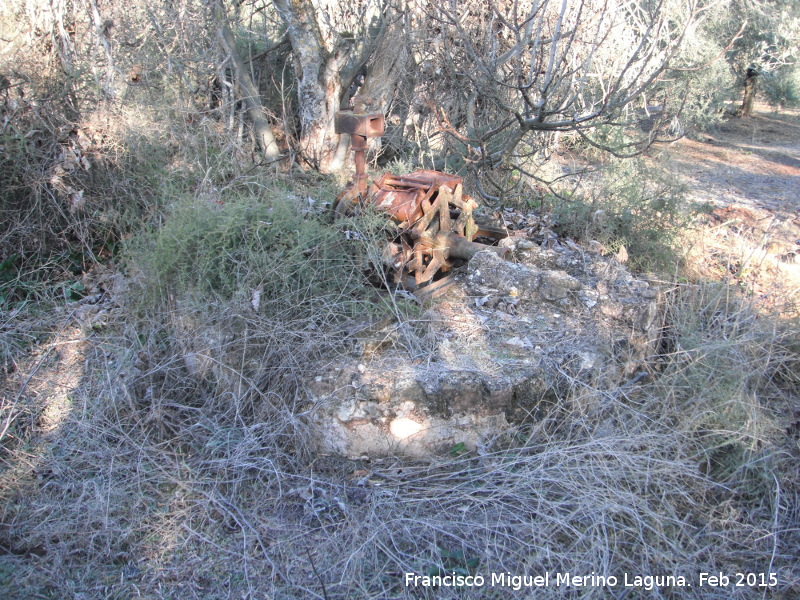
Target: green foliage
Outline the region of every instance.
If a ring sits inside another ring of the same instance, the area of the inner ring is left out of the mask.
[[[590,132],[585,139],[581,137],[578,144],[583,150],[587,156],[597,160],[605,160],[611,157],[604,148],[609,148],[621,153],[631,149],[629,146],[631,139],[626,133],[625,128],[612,125],[599,125]]]
[[[662,165],[648,163],[642,158],[612,161],[604,171],[600,185],[590,191],[552,200],[556,227],[562,235],[586,241],[593,240],[600,242],[612,251],[624,245],[629,253],[631,264],[638,269],[665,269],[674,263],[678,256],[676,244],[683,228],[690,222],[692,212],[685,199],[685,187]]]
[[[741,78],[748,68],[754,68],[763,74],[777,69],[786,64],[793,64],[798,60],[797,51],[797,39],[800,32],[800,6],[793,0],[765,0],[759,3],[754,3],[734,0],[729,3],[729,9],[722,13],[724,20],[715,27],[717,32],[722,32],[732,40],[732,32],[737,31],[745,21],[747,26],[735,40],[727,56],[728,62]]]
[[[245,303],[253,301],[252,295],[257,292],[259,305],[277,304],[283,310],[322,301],[325,297],[340,297],[343,311],[348,313],[353,294],[363,287],[362,271],[366,236],[358,231],[358,224],[349,220],[331,226],[320,216],[309,212],[302,202],[273,187],[253,194],[253,188],[228,189],[217,202],[187,198],[178,201],[159,229],[134,246],[132,260],[143,268],[159,297],[165,290],[177,297],[187,296],[205,302],[239,300]]]
[[[688,131],[694,130],[707,131],[718,125],[723,121],[726,109],[735,96],[735,78],[728,65],[723,61],[715,61],[699,72],[679,73],[677,77],[688,89],[687,100],[680,118]]]
[[[785,74],[798,62],[797,41],[800,31],[800,5],[792,0],[767,0],[758,3],[739,0],[727,0],[707,7],[708,13],[684,44],[680,54],[684,66],[696,65],[702,68],[691,68],[678,74],[680,79],[689,79],[692,93],[687,107],[702,127],[705,123],[702,113],[694,111],[696,100],[721,98],[728,93],[740,97],[742,86],[749,68],[759,72],[759,83],[764,86],[768,98],[777,105],[789,105],[791,98],[790,86]]]
[[[766,74],[761,78],[761,88],[768,102],[772,105],[778,107],[796,107],[800,106],[800,67],[795,65],[788,66]]]
[[[398,175],[405,175],[417,170],[413,163],[409,159],[402,157],[397,157],[389,161],[384,167],[385,171]]]

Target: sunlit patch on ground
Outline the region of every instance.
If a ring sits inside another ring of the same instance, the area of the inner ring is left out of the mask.
[[[724,123],[717,132],[699,136],[699,140],[684,139],[671,150],[671,160],[689,183],[690,195],[693,201],[707,204],[710,213],[701,218],[696,230],[687,235],[688,273],[699,278],[729,282],[745,293],[759,310],[794,318],[800,313],[800,204],[800,114],[792,110],[777,115],[762,107],[752,119],[732,119]]]
[[[42,407],[42,411],[38,421],[39,431],[43,435],[56,431],[74,409],[74,398],[72,394],[80,384],[85,372],[85,351],[86,341],[80,328],[74,328],[59,334],[54,341],[46,346],[45,352],[52,352],[54,357],[50,366],[34,374],[28,386],[29,392],[36,395]]]

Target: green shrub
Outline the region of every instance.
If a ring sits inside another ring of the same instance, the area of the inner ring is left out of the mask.
[[[204,448],[223,430],[272,423],[267,430],[278,455],[291,446],[291,456],[311,456],[305,419],[297,418],[294,403],[322,360],[349,347],[353,328],[389,310],[390,295],[378,300],[365,278],[372,237],[361,221],[345,219],[330,224],[326,215],[317,213],[308,197],[289,194],[274,183],[267,186],[243,179],[211,195],[207,193],[177,198],[157,229],[140,234],[131,244],[126,257],[131,287],[126,311],[126,339],[141,366],[128,387],[139,408],[126,416],[160,442]],[[142,421],[140,415],[148,411],[160,415],[157,426]],[[200,414],[207,420],[207,432],[198,432],[194,427]]]
[[[770,104],[777,107],[796,107],[800,106],[800,68],[794,65],[791,65],[772,72],[766,73],[761,77],[761,83],[763,92]]]
[[[151,298],[159,299],[169,295],[206,305],[223,304],[234,301],[241,305],[256,304],[263,312],[267,306],[277,307],[282,314],[309,314],[323,305],[335,305],[342,317],[352,316],[365,308],[358,304],[365,291],[366,255],[372,238],[362,222],[343,220],[333,224],[327,223],[327,216],[312,212],[307,199],[301,200],[275,187],[238,186],[222,192],[217,200],[186,198],[177,200],[159,228],[132,244],[131,263],[144,272],[145,287]]]
[[[659,91],[668,97],[677,89],[684,88],[686,92],[685,101],[680,117],[682,123],[686,131],[713,129],[722,122],[729,102],[738,98],[742,91],[736,84],[736,78],[727,61],[719,59],[725,54],[725,46],[730,38],[724,33],[711,34],[706,32],[699,35],[688,36],[679,52],[680,57],[675,63],[687,66],[687,70],[677,70],[671,73],[663,88]],[[724,38],[725,42],[721,44],[716,41],[716,37]],[[648,94],[652,97],[658,97],[654,90]]]
[[[674,263],[678,256],[676,244],[683,229],[690,222],[691,212],[685,196],[685,186],[662,165],[650,165],[642,158],[612,161],[602,173],[602,182],[589,191],[552,200],[556,227],[561,235],[585,241],[594,240],[600,242],[610,251],[616,251],[621,245],[625,246],[633,266],[640,269],[663,269]]]

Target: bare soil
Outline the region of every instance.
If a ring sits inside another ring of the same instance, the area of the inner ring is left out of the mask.
[[[700,278],[724,280],[737,285],[762,309],[792,317],[799,315],[798,295],[800,291],[800,247],[800,113],[796,111],[773,112],[763,105],[758,107],[752,118],[731,118],[714,132],[700,135],[697,139],[681,139],[670,151],[672,165],[688,184],[691,200],[708,205],[709,214],[698,223],[699,228],[691,234],[690,270]]]

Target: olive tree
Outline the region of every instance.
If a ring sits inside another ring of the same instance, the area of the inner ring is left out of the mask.
[[[425,87],[427,104],[440,129],[448,138],[448,149],[457,151],[468,166],[493,168],[510,163],[522,170],[525,165],[524,157],[534,155],[547,148],[554,134],[570,132],[592,145],[621,156],[635,154],[658,138],[658,126],[620,145],[611,143],[608,129],[630,122],[637,107],[646,109],[652,92],[657,89],[659,109],[665,115],[672,104],[679,107],[683,98],[662,83],[698,10],[694,0],[579,0],[486,1],[478,0],[436,4],[420,1],[417,5],[418,20],[426,24],[428,39],[419,62],[432,84]]]
[[[334,129],[334,114],[347,104],[359,86],[372,90],[368,95],[373,109],[385,110],[386,100],[402,71],[395,66],[404,62],[403,43],[387,48],[389,40],[403,40],[405,21],[401,12],[384,0],[360,0],[344,3],[333,0],[273,0],[292,48],[297,89],[299,128],[297,149],[306,162],[323,171],[332,171],[340,168],[346,158],[347,138],[336,136]]]
[[[656,138],[659,128],[625,146],[613,146],[599,125],[614,127],[631,118],[633,106],[647,108],[649,93],[659,90],[657,102],[666,115],[669,103],[679,106],[683,98],[662,83],[698,11],[697,0],[458,0],[434,3],[429,0],[357,0],[348,4],[328,0],[272,0],[291,45],[297,89],[298,150],[308,163],[323,170],[333,170],[342,165],[345,147],[333,132],[333,116],[353,94],[354,83],[364,82],[358,100],[373,109],[387,111],[390,100],[405,96],[404,123],[447,137],[446,152],[457,151],[468,165],[492,168],[543,148],[557,132],[573,132],[590,143],[620,155],[637,153]]]
[[[740,23],[742,27],[727,55],[728,62],[742,85],[742,102],[739,114],[746,117],[751,116],[756,93],[756,83],[759,76],[771,76],[794,67],[800,59],[800,6],[795,0],[766,0],[762,2],[751,2],[743,0],[732,0],[726,10],[727,19],[721,21],[718,27],[724,35]]]

